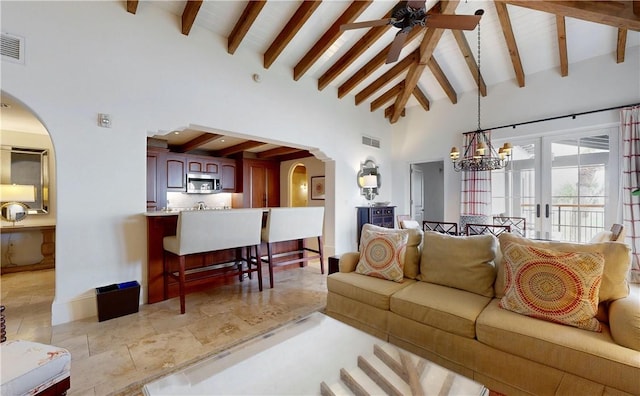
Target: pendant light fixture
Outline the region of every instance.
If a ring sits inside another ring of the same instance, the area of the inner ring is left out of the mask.
[[[479,22],[478,26],[477,53],[477,130],[473,132],[468,132],[463,135],[472,135],[466,139],[467,143],[463,157],[460,157],[460,153],[457,147],[453,147],[450,152],[450,156],[455,171],[489,171],[503,168],[507,165],[511,158],[512,147],[510,143],[506,143],[496,151],[493,146],[485,131],[481,129],[481,106],[480,80],[481,76],[480,69],[480,40],[481,35]],[[483,15],[484,11],[480,9],[475,12],[475,15]]]

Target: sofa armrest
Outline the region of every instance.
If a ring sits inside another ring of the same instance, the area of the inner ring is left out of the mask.
[[[355,271],[360,256],[359,252],[350,252],[342,255],[339,261],[339,272],[351,272]]]
[[[636,284],[630,284],[630,292],[628,296],[624,298],[616,300],[610,303],[609,310],[609,324],[612,336],[615,342],[625,347],[640,351],[640,285]]]

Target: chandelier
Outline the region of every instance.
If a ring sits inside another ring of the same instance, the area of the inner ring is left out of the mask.
[[[512,147],[510,143],[506,143],[496,151],[487,135],[485,131],[481,129],[480,106],[481,97],[480,88],[480,23],[478,24],[477,55],[477,84],[478,88],[477,99],[477,130],[473,132],[469,132],[465,133],[466,148],[464,154],[461,159],[460,153],[457,147],[453,147],[450,152],[450,156],[455,171],[489,171],[504,168],[511,159]],[[482,15],[485,11],[479,10],[474,14]]]

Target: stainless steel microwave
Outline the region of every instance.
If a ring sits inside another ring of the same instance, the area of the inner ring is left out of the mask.
[[[216,176],[212,174],[206,173],[187,173],[187,193],[200,194],[208,194],[213,193],[220,192],[221,188],[221,180]]]

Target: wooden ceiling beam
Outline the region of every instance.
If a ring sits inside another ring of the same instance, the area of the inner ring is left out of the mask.
[[[182,16],[182,34],[187,35],[189,34],[203,1],[201,0],[188,0],[185,5],[185,7]]]
[[[355,104],[359,105],[365,100],[398,76],[406,70],[414,63],[418,60],[418,51],[417,49],[399,62],[395,63],[390,69],[358,93],[355,97]]]
[[[427,65],[434,76],[439,83],[442,88],[453,104],[457,104],[457,94],[448,79],[439,65],[433,56],[428,60]]]
[[[224,157],[228,156],[262,146],[267,144],[267,143],[256,141],[249,140],[249,141],[244,142],[224,149],[218,150],[215,153],[216,156]]]
[[[129,13],[136,14],[138,5],[138,0],[127,0],[126,3],[126,8]]]
[[[394,111],[390,119],[391,124],[397,122],[401,114],[401,109],[404,109],[423,72],[437,45],[444,32],[444,29],[435,28],[428,28],[419,47],[419,60],[410,67],[405,80],[405,86],[402,92],[397,97],[394,106]],[[457,0],[442,2],[441,10],[443,14],[453,14],[458,4]]]
[[[495,0],[496,7],[500,3],[505,3],[527,8],[559,15],[607,25],[630,30],[640,31],[640,14],[638,1],[551,1]]]
[[[357,71],[346,81],[338,88],[338,98],[342,98],[368,77],[372,73],[380,67],[385,64],[388,53],[391,47],[391,42],[373,58]],[[420,35],[420,33],[424,31],[424,28],[413,28],[411,31],[405,41],[404,45],[406,46]]]
[[[301,151],[300,149],[289,147],[279,147],[261,152],[256,155],[258,159],[264,159],[276,157],[295,153]]]
[[[318,80],[318,89],[322,90],[332,82],[337,77],[343,72],[380,38],[385,33],[386,33],[392,25],[385,25],[370,28],[365,35],[360,38],[348,51],[325,72]],[[390,19],[393,8],[392,8],[380,19]]]
[[[469,44],[464,35],[463,31],[459,30],[451,30],[452,33],[455,39],[475,82],[478,83],[478,67]],[[487,95],[486,85],[482,76],[480,72],[479,86],[480,92],[483,97]]]
[[[616,60],[617,63],[622,63],[625,59],[626,47],[627,33],[627,29],[618,29],[617,41]]]
[[[499,19],[508,49],[519,87],[525,87],[525,76],[517,45],[506,5],[503,1],[493,1],[498,14]],[[540,1],[535,3],[541,3]]]
[[[394,107],[394,105],[393,104],[388,107],[385,110],[384,114],[385,118],[390,118],[393,114],[395,110]],[[402,109],[401,113],[399,114],[403,117],[405,117],[406,113],[406,109]]]
[[[291,18],[264,54],[264,67],[268,69],[308,20],[321,3],[321,0],[316,1],[304,0]]]
[[[561,76],[565,78],[568,74],[568,60],[567,49],[566,32],[565,17],[556,14],[556,20],[557,34],[560,62]]]
[[[364,1],[353,1],[349,7],[342,14],[303,57],[294,68],[294,80],[298,81],[309,69],[325,52],[340,36],[343,32],[340,28],[341,25],[353,22],[372,2],[372,0]]]
[[[413,95],[417,100],[423,108],[425,111],[429,111],[430,107],[430,105],[429,101],[427,97],[417,84],[412,93]]]
[[[250,0],[248,3],[233,29],[228,39],[228,54],[234,54],[237,49],[260,13],[262,9],[266,4],[266,0],[255,1],[257,0]]]
[[[305,150],[300,150],[296,152],[291,154],[283,155],[277,158],[280,161],[290,161],[314,156],[309,151]]]
[[[370,103],[370,111],[372,112],[383,106],[385,104],[393,99],[400,93],[404,86],[404,82],[400,82],[388,90],[376,99]]]
[[[417,49],[400,61],[394,64],[394,66],[358,93],[355,97],[355,104],[358,105],[387,84],[418,61],[419,55],[418,49]]]
[[[218,139],[222,138],[223,136],[219,134],[208,133],[204,133],[195,138],[176,147],[174,151],[184,153],[198,148],[205,144]]]

